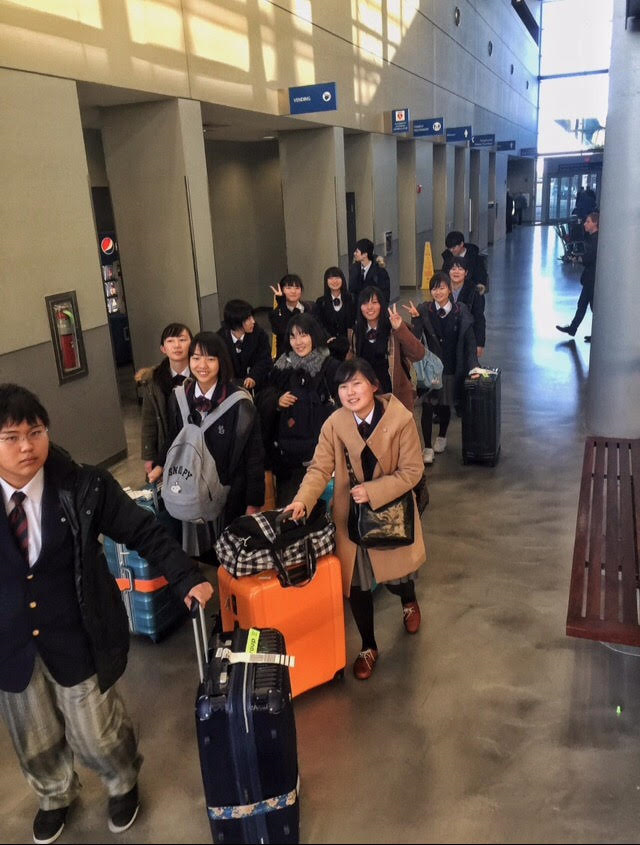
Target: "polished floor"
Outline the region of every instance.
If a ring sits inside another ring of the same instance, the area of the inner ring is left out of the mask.
[[[566,638],[564,627],[585,424],[584,402],[589,350],[582,337],[591,328],[588,317],[575,340],[567,343],[554,325],[570,321],[579,292],[578,271],[559,262],[561,250],[551,229],[518,228],[490,252],[491,291],[487,298],[488,339],[485,364],[502,367],[502,456],[496,469],[461,465],[459,420],[452,421],[448,448],[430,470],[431,504],[423,520],[429,558],[417,585],[424,626],[414,638],[404,633],[398,599],[379,589],[375,599],[380,661],[370,682],[358,682],[348,670],[344,680],[305,694],[295,701],[301,782],[301,841],[310,843],[491,842],[636,842],[640,834],[640,659],[597,643]],[[186,625],[159,645],[135,637],[128,669],[120,685],[138,728],[145,761],[140,780],[143,809],[133,829],[117,838],[107,831],[105,801],[97,776],[81,768],[84,790],[60,842],[210,842],[194,737],[193,714],[196,668],[190,628]],[[16,765],[4,730],[0,730],[0,840],[13,843],[28,841],[36,805]],[[136,485],[143,480],[133,425],[129,425],[133,459],[116,468],[119,479]],[[359,647],[354,625],[347,617],[348,653],[351,660]],[[136,405],[128,405],[134,424]]]

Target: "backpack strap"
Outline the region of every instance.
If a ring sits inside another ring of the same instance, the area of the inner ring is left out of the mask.
[[[243,389],[239,389],[227,397],[218,405],[216,409],[208,413],[201,425],[200,428],[203,433],[207,430],[232,407],[240,401],[244,399],[251,401],[250,395]]]
[[[190,412],[186,396],[186,392],[183,385],[179,385],[174,390],[175,395],[182,418],[183,426],[185,426],[189,423]]]

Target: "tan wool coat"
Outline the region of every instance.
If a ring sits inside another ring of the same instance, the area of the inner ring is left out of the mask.
[[[347,525],[350,495],[350,486],[344,450],[346,446],[357,480],[363,479],[361,459],[364,443],[358,432],[353,412],[343,407],[333,413],[323,425],[314,455],[294,500],[303,502],[309,513],[322,493],[335,469],[333,516],[336,527],[337,555],[341,561],[344,596],[349,596],[357,547],[349,538]],[[395,499],[415,486],[421,478],[424,470],[420,440],[413,416],[393,394],[379,397],[385,408],[384,414],[366,442],[378,460],[372,480],[365,483],[371,506],[375,509]],[[418,569],[425,560],[425,549],[420,520],[414,496],[414,517],[415,533],[413,545],[391,550],[368,549],[376,581],[380,583],[408,575]]]

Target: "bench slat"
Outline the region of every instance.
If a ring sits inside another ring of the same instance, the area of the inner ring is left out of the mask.
[[[595,443],[593,439],[586,439],[585,444],[583,465],[576,525],[575,541],[570,591],[568,616],[573,619],[578,619],[582,617],[586,558],[590,508],[591,502],[591,483],[593,472],[593,464],[595,457]]]
[[[588,617],[595,619],[600,618],[601,604],[601,575],[603,527],[604,494],[605,488],[604,479],[606,442],[598,438],[595,442],[595,466],[593,478],[589,534],[588,562],[587,605],[586,612]]]
[[[640,625],[638,617],[638,601],[640,545],[640,439],[600,438],[591,437],[586,440],[579,498],[566,630],[568,635],[636,646],[640,647]]]
[[[626,624],[638,624],[638,610],[637,595],[638,575],[636,567],[637,556],[634,552],[634,545],[633,532],[629,530],[620,530],[620,561],[622,581],[622,621]],[[633,526],[632,478],[630,468],[630,459],[631,451],[628,444],[620,448],[620,526]],[[640,472],[640,463],[635,467]],[[640,474],[635,481],[640,482]]]
[[[618,459],[619,455],[618,442],[609,440],[607,446],[606,491],[606,517],[604,549],[604,619],[613,622],[618,622],[619,594],[619,524],[618,497]],[[630,586],[623,584],[623,589]]]

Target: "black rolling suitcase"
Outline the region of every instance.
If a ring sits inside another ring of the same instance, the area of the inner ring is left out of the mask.
[[[463,463],[481,463],[495,466],[498,461],[500,450],[501,384],[501,369],[494,369],[476,379],[466,377],[464,384],[464,400],[462,420],[462,451]]]
[[[206,803],[214,843],[299,843],[299,827],[297,746],[288,667],[293,659],[286,657],[284,636],[276,629],[236,629],[231,633],[212,636],[207,654],[204,614],[200,611],[200,632],[197,619],[193,619],[201,678],[196,701],[196,728]]]

